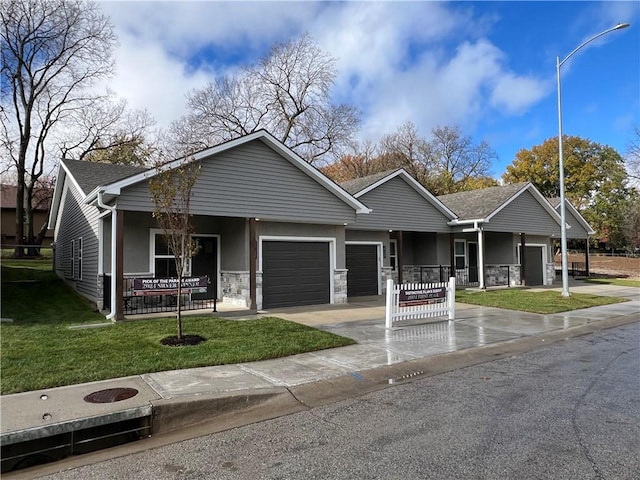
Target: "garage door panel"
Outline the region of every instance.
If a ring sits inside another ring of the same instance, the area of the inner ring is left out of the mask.
[[[358,296],[378,295],[378,246],[374,244],[365,245],[357,244],[348,244],[346,247],[346,268],[348,269],[347,280],[347,294],[349,297]]]
[[[330,279],[329,242],[316,242],[264,241],[263,246],[263,308],[269,308],[330,303]]]

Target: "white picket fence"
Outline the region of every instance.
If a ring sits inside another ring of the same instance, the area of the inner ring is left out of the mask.
[[[451,277],[448,283],[404,284],[395,285],[392,279],[387,280],[386,303],[386,328],[392,328],[394,324],[399,321],[446,316],[450,321],[455,319],[455,289],[456,281],[455,277]]]

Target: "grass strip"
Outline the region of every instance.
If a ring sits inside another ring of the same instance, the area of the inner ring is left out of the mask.
[[[620,278],[588,278],[584,280],[590,283],[607,284],[621,286],[631,287],[635,287],[640,288],[640,280],[635,280]]]
[[[80,296],[47,268],[24,268],[20,264],[6,265],[3,260],[1,314],[3,318],[12,318],[14,323],[0,323],[0,359],[2,371],[0,383],[0,394],[6,394],[159,371],[257,361],[352,344],[353,340],[306,326],[276,318],[240,321],[215,318],[210,316],[184,317],[184,333],[203,336],[207,341],[196,346],[176,347],[164,346],[159,343],[162,338],[176,334],[175,318],[154,319],[123,322],[97,328],[68,328],[72,325],[102,324],[105,320],[86,299]]]
[[[628,300],[623,298],[574,293],[568,298],[562,297],[561,293],[556,291],[530,291],[525,289],[516,288],[511,289],[484,291],[460,290],[456,291],[456,301],[463,303],[521,311],[542,314],[550,314],[597,306],[623,302]]]

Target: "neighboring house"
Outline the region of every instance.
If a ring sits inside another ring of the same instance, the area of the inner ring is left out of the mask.
[[[201,172],[192,192],[191,210],[196,238],[202,247],[191,262],[191,275],[210,277],[208,300],[214,297],[254,309],[262,309],[286,306],[346,302],[345,229],[370,210],[264,130],[254,133],[194,154],[191,159],[201,163]],[[149,194],[148,179],[156,173],[153,169],[141,171],[131,167],[64,160],[61,165],[56,185],[49,226],[55,228],[55,262],[57,273],[65,278],[80,292],[111,310],[109,317],[121,318],[126,313],[138,313],[154,303],[167,303],[172,298],[135,298],[131,296],[131,278],[136,277],[162,277],[171,275],[171,257],[152,213],[154,206]],[[183,159],[168,164],[177,166]]]
[[[349,296],[382,294],[386,278],[392,278],[397,282],[428,282],[440,280],[440,264],[447,264],[447,279],[450,262],[450,227],[448,223],[456,218],[455,214],[437,199],[403,169],[397,169],[345,182],[340,185],[373,210],[369,215],[358,217],[356,223],[347,227],[347,264],[349,284],[348,292]]]
[[[2,248],[13,248],[15,245],[23,243],[20,241],[16,241],[16,210],[17,186],[2,184],[0,187],[0,201],[1,213],[0,226],[1,244]],[[46,224],[48,217],[52,194],[51,190],[45,189],[35,192],[35,205],[33,213],[33,221],[34,233],[36,236],[44,224]],[[47,230],[41,246],[50,246],[53,239],[53,230]],[[24,228],[25,236],[28,231],[28,226],[26,214]]]
[[[572,271],[589,276],[589,236],[594,235],[595,231],[568,199],[565,198],[565,221],[570,226],[566,231],[567,239],[581,240],[585,240],[585,256],[584,269],[576,265],[570,267]],[[560,197],[556,197],[547,199],[560,216]]]
[[[465,272],[461,280],[481,287],[507,283],[509,285],[551,285],[555,278],[553,255],[553,239],[560,236],[560,215],[531,183],[519,183],[440,196],[437,198],[458,216],[450,223],[454,237],[453,241],[454,263],[459,277],[460,271]]]

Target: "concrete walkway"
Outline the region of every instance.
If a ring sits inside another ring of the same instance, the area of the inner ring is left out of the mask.
[[[640,309],[640,289],[634,288],[572,282],[571,292],[600,294],[628,298],[628,302],[551,315],[542,315],[458,304],[455,322],[433,321],[403,326],[390,330],[384,329],[384,301],[379,298],[367,298],[342,306],[304,307],[271,311],[264,314],[299,322],[355,339],[359,344],[282,358],[234,365],[217,366],[161,372],[97,382],[1,396],[1,440],[4,445],[124,419],[150,415],[159,406],[173,405],[164,416],[164,426],[158,429],[154,425],[154,432],[165,431],[199,421],[196,408],[191,413],[189,406],[203,400],[214,401],[217,409],[225,398],[240,398],[243,406],[250,405],[249,395],[268,397],[270,393],[303,385],[313,388],[313,383],[348,376],[358,379],[371,370],[462,350],[481,348],[488,345],[556,331],[566,331],[578,327],[617,318],[623,323],[638,321]],[[139,393],[129,399],[112,403],[87,403],[82,399],[90,393],[111,388],[134,388]],[[174,422],[168,415],[176,415]]]

